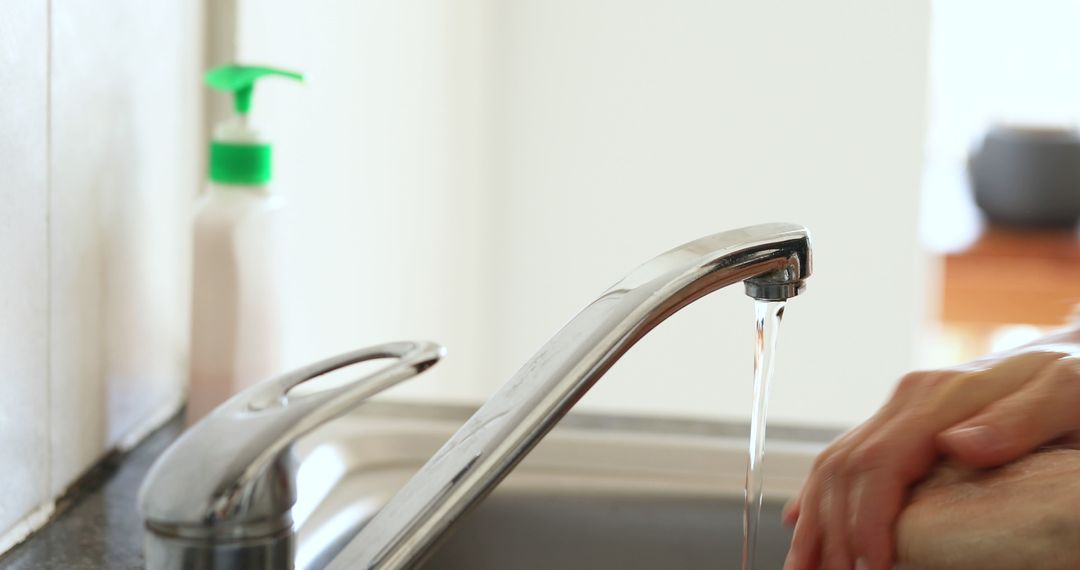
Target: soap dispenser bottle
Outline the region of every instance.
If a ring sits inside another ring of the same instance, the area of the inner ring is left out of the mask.
[[[209,147],[209,185],[197,202],[194,219],[193,286],[190,387],[187,410],[187,423],[193,423],[241,389],[280,372],[281,336],[280,312],[282,276],[276,255],[282,200],[269,189],[272,173],[272,146],[250,125],[249,116],[255,83],[262,78],[275,77],[303,81],[300,73],[265,67],[229,65],[210,70],[203,79],[212,88],[233,94],[235,115],[216,126]]]

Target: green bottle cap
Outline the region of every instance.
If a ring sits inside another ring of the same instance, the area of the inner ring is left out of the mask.
[[[260,185],[269,182],[272,176],[272,148],[270,144],[245,140],[214,140],[210,143],[209,174],[211,181],[232,185]],[[234,93],[234,109],[243,118],[250,110],[255,82],[264,77],[281,77],[298,81],[304,80],[301,73],[261,66],[226,65],[209,70],[203,78],[210,88]]]

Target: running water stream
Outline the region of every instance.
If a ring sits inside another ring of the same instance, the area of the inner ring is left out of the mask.
[[[753,570],[759,521],[762,508],[763,492],[763,462],[768,405],[773,373],[773,365],[778,330],[784,311],[785,301],[755,301],[756,342],[754,366],[754,382],[749,444],[749,455],[744,494],[743,526],[744,530],[742,564],[743,570]]]

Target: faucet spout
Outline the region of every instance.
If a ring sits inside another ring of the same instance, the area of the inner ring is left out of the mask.
[[[762,300],[783,300],[799,294],[811,272],[811,250],[809,234],[805,227],[791,224],[766,224],[720,233],[684,244],[651,260],[611,287],[567,324],[472,416],[335,558],[328,568],[339,570],[360,568],[385,570],[411,567],[421,560],[438,538],[469,508],[491,491],[621,356],[662,321],[703,296],[737,282],[745,282],[747,295]]]

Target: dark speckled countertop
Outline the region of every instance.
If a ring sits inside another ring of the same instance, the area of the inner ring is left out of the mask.
[[[0,558],[0,570],[59,570],[142,569],[144,565],[142,552],[143,526],[136,507],[136,496],[144,476],[155,459],[182,431],[182,421],[178,415],[156,431],[130,452],[109,456],[85,476],[57,504],[57,514],[50,523]]]

